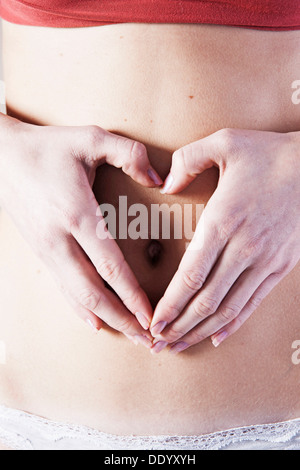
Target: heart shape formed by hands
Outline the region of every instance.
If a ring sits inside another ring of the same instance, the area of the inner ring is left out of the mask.
[[[179,267],[161,300],[156,307],[150,327],[151,334],[155,338],[151,352],[158,353],[170,344],[172,353],[176,354],[211,337],[214,347],[218,346],[239,329],[260,305],[264,299],[297,264],[300,258],[300,186],[296,179],[300,176],[299,134],[281,134],[269,132],[226,129],[186,146],[173,154],[172,165],[161,192],[165,194],[177,194],[186,188],[199,175],[214,166],[219,168],[220,175],[217,189],[208,202],[202,214],[193,239],[183,257]]]
[[[156,352],[170,345],[172,353],[178,353],[212,336],[215,347],[238,330],[271,291],[298,264],[300,257],[300,154],[299,133],[280,133],[231,129],[223,130],[180,149],[173,154],[171,169],[162,189],[163,194],[175,195],[183,190],[199,175],[213,166],[218,167],[220,176],[217,188],[209,200],[199,221],[194,237],[185,253],[175,274],[154,312],[148,299],[114,239],[107,235],[105,239],[95,238],[102,215],[98,213],[99,205],[92,190],[97,170],[104,163],[121,169],[137,183],[148,188],[158,188],[163,182],[150,163],[145,145],[111,133],[96,126],[78,127],[35,126],[2,115],[3,140],[2,149],[7,158],[1,159],[0,166],[1,178],[0,203],[13,219],[21,233],[52,273],[79,316],[94,328],[101,329],[102,322]],[[113,292],[105,287],[104,281],[112,288]]]

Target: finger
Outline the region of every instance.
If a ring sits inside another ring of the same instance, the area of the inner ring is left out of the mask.
[[[153,309],[147,296],[140,286],[136,278],[124,257],[121,250],[114,239],[110,235],[107,231],[102,233],[103,237],[99,239],[99,232],[98,228],[99,224],[103,227],[103,218],[96,200],[94,199],[85,203],[86,209],[82,211],[83,215],[71,228],[71,233],[85,252],[101,277],[108,283],[119,297],[130,312],[137,316],[145,330],[149,328],[153,313]]]
[[[61,286],[61,289],[68,300],[74,311],[77,313],[78,317],[85,321],[88,326],[96,333],[100,331],[103,326],[103,324],[102,320],[90,311],[85,308],[77,303],[69,293],[70,292],[66,292],[63,286]]]
[[[220,161],[220,153],[223,151],[222,142],[224,142],[224,131],[222,132],[218,132],[196,142],[189,144],[174,152],[170,172],[161,191],[164,194],[174,194],[182,191],[200,174],[204,171],[216,165],[218,166]]]
[[[176,341],[209,317],[216,313],[220,305],[234,285],[238,279],[248,266],[248,260],[237,255],[234,242],[226,246],[207,279],[202,289],[197,293],[177,319],[170,324],[168,328],[164,330],[162,334],[158,339],[172,343]]]
[[[203,341],[220,330],[224,331],[224,327],[237,319],[249,302],[253,307],[252,313],[258,306],[257,298],[255,295],[256,291],[266,278],[268,275],[259,273],[255,269],[245,271],[235,285],[231,291],[225,299],[216,313],[186,335],[180,339],[180,346],[174,344],[171,349],[175,352],[186,349]]]
[[[238,331],[243,325],[251,316],[260,305],[262,302],[278,284],[281,280],[283,276],[276,274],[272,274],[263,282],[253,295],[236,319],[232,321],[223,328],[219,330],[211,336],[212,341],[214,346],[217,347],[229,337]]]
[[[142,343],[151,347],[151,337],[149,333],[145,331],[135,318],[126,308],[114,293],[105,288],[104,283],[87,257],[78,244],[74,239],[69,239],[68,242],[63,242],[52,254],[52,262],[50,267],[55,273],[68,296],[72,298],[72,304],[77,305],[76,312],[83,318],[87,311],[93,314],[115,330],[136,338]],[[94,316],[89,316],[84,319],[93,321]]]
[[[147,187],[153,187],[162,185],[163,181],[150,163],[145,145],[139,142],[117,135],[95,126],[87,127],[87,132],[90,133],[89,142],[90,153],[94,162],[99,164],[106,163],[122,170],[135,181],[140,184]],[[83,154],[86,158],[90,158],[90,155],[87,156],[86,147]]]
[[[102,320],[93,313],[77,303],[74,299],[66,289],[65,285],[62,284],[62,280],[56,266],[50,265],[48,267],[58,287],[71,306],[78,316],[80,318],[95,332],[99,332],[103,326]]]
[[[167,325],[174,321],[181,313],[187,305],[190,300],[196,295],[203,286],[206,281],[209,274],[228,242],[228,238],[220,229],[222,226],[222,221],[217,226],[211,217],[207,207],[204,211],[198,224],[194,237],[182,259],[177,272],[175,274],[164,295],[156,307],[150,329],[153,336],[159,335]],[[214,212],[218,216],[217,211]]]

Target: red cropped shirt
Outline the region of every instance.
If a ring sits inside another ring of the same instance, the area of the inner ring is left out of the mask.
[[[0,0],[0,16],[7,21],[24,25],[55,27],[83,27],[119,23],[189,23],[226,25],[268,30],[291,30],[300,29],[300,0]]]

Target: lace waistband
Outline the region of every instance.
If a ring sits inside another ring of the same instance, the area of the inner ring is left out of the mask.
[[[21,411],[0,406],[0,440],[3,445],[18,450],[147,450],[253,450],[300,450],[300,419],[279,423],[244,427],[198,436],[120,436],[108,434],[83,426],[55,422]]]

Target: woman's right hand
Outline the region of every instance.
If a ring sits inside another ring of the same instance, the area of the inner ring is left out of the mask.
[[[123,333],[135,342],[151,347],[151,336],[147,329],[151,322],[153,311],[148,299],[126,261],[116,242],[110,236],[100,240],[96,233],[100,222],[99,207],[92,190],[97,168],[105,162],[121,169],[135,181],[146,187],[153,187],[161,185],[162,181],[150,164],[145,145],[106,131],[96,126],[78,127],[43,127],[27,124],[1,114],[0,123],[0,203],[12,218],[23,236],[54,275],[58,283],[80,317],[97,330],[101,329],[102,321],[112,328]],[[105,280],[115,293],[105,287]]]

